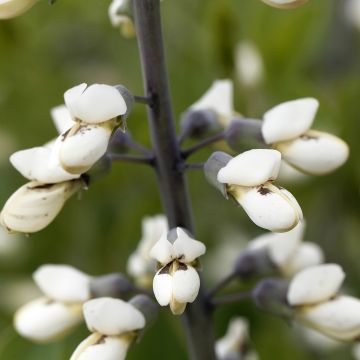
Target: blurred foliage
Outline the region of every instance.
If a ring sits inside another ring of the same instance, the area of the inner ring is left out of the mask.
[[[287,186],[301,203],[307,222],[306,239],[321,244],[329,262],[341,263],[347,274],[347,288],[355,295],[360,296],[359,195],[360,163],[356,155],[359,151],[360,109],[358,105],[360,89],[360,34],[344,20],[343,12],[344,0],[314,0],[298,10],[284,11],[273,9],[256,0],[165,0],[162,5],[164,33],[174,109],[177,117],[204,92],[215,78],[229,76],[235,79],[233,51],[237,43],[245,39],[253,41],[262,52],[267,75],[260,86],[250,91],[236,82],[236,109],[250,117],[259,117],[270,107],[280,102],[299,97],[312,96],[319,99],[321,104],[314,128],[332,131],[346,140],[352,149],[348,164],[331,175]],[[6,161],[11,151],[43,144],[55,135],[48,109],[63,102],[62,95],[65,90],[81,82],[123,84],[137,94],[142,94],[142,81],[136,41],[122,39],[118,31],[110,26],[107,15],[108,0],[62,0],[51,6],[44,0],[19,18],[0,22],[0,169],[0,200],[2,204],[24,180]],[[31,273],[42,263],[69,263],[93,275],[124,270],[127,258],[140,238],[142,216],[162,212],[156,188],[156,180],[149,168],[127,164],[115,164],[111,175],[92,185],[79,201],[72,199],[52,225],[47,229],[26,239],[10,261],[0,260],[2,298],[6,295],[9,283],[31,278]],[[311,350],[297,333],[280,320],[259,312],[252,305],[245,303],[220,310],[216,317],[216,333],[222,335],[231,316],[238,314],[250,318],[252,342],[263,360],[350,359],[351,347],[345,346],[324,354]],[[189,179],[198,238],[206,243],[209,250],[226,242],[229,231],[249,240],[262,231],[252,224],[242,210],[227,202],[207,184],[200,172],[190,172]],[[60,342],[47,345],[35,345],[19,337],[12,328],[12,315],[8,306],[0,310],[0,358],[4,360],[37,359],[66,360],[87,332],[84,326]],[[140,344],[131,350],[128,359],[186,359],[186,350],[179,320],[164,310],[155,326],[150,329]],[[145,109],[137,104],[128,122],[132,137],[150,147]],[[193,161],[203,161],[210,152],[205,150],[195,157]],[[227,263],[211,263],[212,267],[225,268]]]

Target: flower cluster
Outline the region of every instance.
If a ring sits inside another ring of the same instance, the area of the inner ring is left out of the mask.
[[[69,360],[91,360],[98,359],[121,360],[125,359],[128,349],[131,344],[136,337],[138,331],[144,328],[146,320],[143,314],[131,304],[119,299],[109,298],[99,298],[88,301],[84,304],[83,311],[84,316],[88,329],[92,334],[81,343],[79,345]]]
[[[82,304],[90,298],[90,276],[87,275],[72,267],[64,265],[43,265],[33,275],[34,281],[45,296],[35,300],[25,305],[18,310],[15,315],[14,322],[15,327],[19,334],[36,342],[48,342],[56,339],[65,334],[82,321]]]
[[[356,339],[360,336],[360,300],[350,296],[337,294],[343,282],[345,276],[341,267],[335,264],[325,264],[307,268],[303,270],[296,275],[291,282],[287,294],[287,301],[293,307],[295,315],[295,319],[300,323],[316,330],[336,340],[345,341],[352,341]]]
[[[10,158],[12,165],[25,177],[30,181],[14,193],[7,201],[1,213],[0,220],[2,225],[10,231],[28,233],[33,233],[41,230],[51,223],[60,211],[67,199],[84,186],[81,175],[90,169],[106,152],[112,132],[124,120],[131,106],[131,96],[123,89],[118,89],[112,86],[95,84],[88,87],[85,83],[66,91],[64,96],[66,105],[53,109],[52,114],[56,126],[60,134],[58,138],[40,147],[36,147],[16,152]]]
[[[192,239],[183,229],[178,227],[168,233],[164,233],[158,241],[152,248],[150,252],[150,256],[158,261],[160,267],[155,276],[153,282],[153,288],[156,299],[161,306],[165,306],[170,305],[171,310],[174,314],[178,315],[184,312],[187,303],[192,303],[196,298],[198,294],[200,286],[200,278],[196,269],[198,257],[204,254],[206,250],[205,246],[202,242]]]

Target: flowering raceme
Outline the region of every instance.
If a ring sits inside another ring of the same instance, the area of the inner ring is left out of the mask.
[[[19,334],[36,342],[47,342],[55,340],[64,335],[82,321],[82,303],[90,298],[90,276],[70,266],[62,265],[43,265],[33,275],[34,280],[37,285],[45,296],[35,300],[23,306],[16,312],[14,320],[15,327]]]
[[[254,149],[245,152],[233,158],[224,166],[218,171],[217,178],[218,182],[226,185],[226,190],[243,208],[253,222],[260,227],[273,231],[280,232],[288,231],[295,227],[302,218],[302,212],[300,207],[293,195],[283,188],[275,186],[273,182],[277,177],[281,161],[281,155],[277,150],[263,149]]]
[[[205,245],[201,242],[193,239],[182,229],[178,227],[174,230],[170,231],[168,235],[165,232],[160,239],[152,248],[150,252],[150,256],[158,261],[160,267],[155,276],[153,282],[153,288],[156,299],[161,306],[165,306],[170,305],[171,310],[174,314],[178,315],[184,312],[187,303],[192,303],[196,298],[198,294],[200,286],[200,278],[195,267],[197,264],[197,258],[204,254],[206,250]],[[173,235],[176,239],[172,239]]]
[[[0,19],[9,19],[18,16],[22,14],[32,7],[38,0],[0,0]]]
[[[347,144],[337,137],[330,134],[310,129],[319,105],[317,100],[312,98],[305,98],[296,100],[285,102],[276,106],[265,113],[263,117],[262,135],[266,143],[271,145],[275,149],[281,152],[284,160],[289,164],[299,170],[312,175],[322,175],[333,171],[345,163],[348,157],[349,152]]]

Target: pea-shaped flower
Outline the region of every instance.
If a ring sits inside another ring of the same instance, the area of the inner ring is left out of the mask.
[[[255,149],[245,152],[231,159],[225,166],[221,167],[217,174],[217,181],[222,184],[225,184],[227,194],[231,195],[243,208],[253,222],[260,227],[273,231],[280,232],[288,231],[295,227],[302,218],[302,212],[300,207],[296,200],[291,193],[284,189],[273,184],[273,181],[277,178],[281,161],[281,153],[275,150],[263,149]],[[212,160],[209,158],[208,163]]]
[[[116,360],[120,360],[125,359],[128,349],[131,344],[136,337],[136,332],[145,326],[145,316],[131,304],[119,299],[109,298],[98,298],[84,303],[83,311],[86,323],[89,329],[93,333],[79,345],[69,360],[93,360],[97,359]]]
[[[287,295],[288,303],[293,306],[296,320],[303,325],[314,329],[336,340],[345,341],[351,341],[357,339],[360,335],[360,300],[354,297],[337,294],[341,286],[345,276],[343,271],[340,266],[333,264],[326,264],[305,269],[297,274],[291,282]]]
[[[36,342],[47,342],[55,340],[68,333],[71,329],[82,321],[82,303],[90,298],[90,276],[70,266],[62,265],[43,265],[33,275],[34,280],[45,296],[35,300],[25,305],[18,310],[15,315],[14,322],[15,327],[19,334]]]
[[[7,19],[12,18],[18,16],[22,14],[32,7],[38,0],[0,0],[0,19]]]
[[[153,288],[156,299],[161,306],[165,306],[169,305],[173,314],[178,315],[184,312],[187,303],[192,303],[196,298],[198,294],[200,286],[200,278],[195,267],[198,258],[205,253],[206,249],[205,245],[201,242],[193,239],[182,229],[178,227],[176,230],[176,237],[173,242],[169,240],[166,232],[153,247],[150,252],[150,256],[158,261],[160,268],[156,274],[153,281]],[[169,233],[172,235],[174,231]]]
[[[289,9],[296,8],[304,4],[309,0],[261,0],[265,3],[273,7],[284,9]]]
[[[347,144],[336,136],[326,133],[310,129],[317,111],[319,105],[317,100],[313,98],[304,98],[296,100],[285,102],[276,106],[265,113],[263,119],[262,134],[265,142],[282,153],[283,160],[297,169],[309,174],[316,175],[321,175],[333,171],[345,163],[348,157],[349,151]]]

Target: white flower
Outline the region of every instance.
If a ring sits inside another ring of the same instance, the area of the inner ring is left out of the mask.
[[[254,149],[243,153],[230,160],[226,166],[220,169],[217,176],[218,181],[227,185],[227,191],[244,209],[250,218],[255,224],[268,230],[280,232],[287,231],[295,227],[302,218],[302,212],[295,198],[286,190],[273,185],[272,181],[276,179],[278,174],[281,160],[281,155],[277,150],[261,149]]]
[[[210,110],[214,112],[218,117],[219,123],[224,126],[228,125],[235,114],[233,102],[233,84],[231,80],[228,79],[224,80],[218,80],[214,81],[212,85],[204,95],[195,103],[190,107],[190,110],[200,111],[201,110]]]
[[[14,325],[17,331],[20,335],[36,342],[47,342],[55,340],[64,335],[75,326],[80,323],[82,319],[81,304],[68,304],[51,300],[47,298],[40,298],[25,305],[16,312],[14,320]]]
[[[108,13],[112,25],[117,28],[120,28],[121,32],[123,36],[129,38],[134,36],[135,34],[134,24],[132,19],[130,15],[130,9],[131,5],[129,0],[113,0],[109,7]]]
[[[312,304],[325,301],[336,295],[342,284],[345,277],[345,275],[341,267],[335,264],[324,264],[322,265],[314,266],[303,270],[296,275],[291,281],[287,296],[289,304],[293,306]]]
[[[255,87],[260,83],[263,78],[264,74],[264,67],[262,57],[258,49],[255,44],[249,41],[243,41],[236,46],[235,55],[235,63],[237,75],[241,83],[248,87]]]
[[[261,0],[265,3],[271,6],[284,9],[290,9],[298,7],[306,3],[309,0]]]
[[[354,344],[353,351],[353,355],[355,360],[360,360],[360,345],[358,342],[355,346]]]
[[[324,256],[321,249],[317,244],[309,242],[302,242],[302,240],[304,229],[304,222],[300,222],[296,227],[289,231],[284,233],[268,233],[259,236],[249,243],[248,249],[255,250],[266,248],[271,261],[277,266],[283,275],[290,277],[305,268],[321,264],[323,262]]]
[[[344,5],[345,5],[345,14],[347,19],[352,25],[356,27],[360,30],[360,2],[357,0],[347,0]]]
[[[186,304],[194,301],[198,294],[200,286],[200,278],[193,264],[196,259],[205,253],[206,249],[204,244],[189,237],[183,229],[177,227],[176,231],[177,235],[176,239],[172,244],[167,238],[165,233],[158,242],[151,248],[150,256],[157,260],[162,267],[158,271],[155,276],[153,282],[153,288],[156,299],[161,306],[165,306],[169,305],[173,313],[177,315],[182,314],[186,307]]]
[[[254,360],[258,358],[254,352],[250,352],[247,347],[249,339],[248,338],[248,323],[246,319],[240,317],[236,317],[231,320],[228,327],[226,334],[221,338],[216,341],[215,347],[216,355],[219,360],[236,359],[250,360]]]
[[[95,84],[88,86],[85,82],[66,91],[64,95],[65,103],[70,113],[74,120],[84,122],[88,124],[97,124],[111,120],[125,114],[127,111],[127,106],[124,98],[116,88],[112,86],[101,84]]]
[[[7,19],[15,17],[20,15],[26,11],[34,5],[37,1],[38,0],[0,0],[0,19]]]
[[[89,329],[93,333],[79,345],[69,360],[120,360],[125,359],[128,349],[130,345],[136,336],[136,331],[141,330],[145,325],[145,318],[143,314],[132,305],[120,299],[108,298],[99,298],[85,302],[83,310],[86,323]]]
[[[82,321],[82,303],[90,298],[90,293],[89,276],[70,266],[62,265],[43,265],[33,275],[35,282],[46,297],[42,297],[31,302],[23,306],[16,312],[14,320],[15,327],[19,334],[36,342],[46,342],[55,340],[69,332],[76,325]]]
[[[156,265],[155,260],[151,258],[149,254],[151,249],[160,238],[162,234],[168,232],[168,225],[167,218],[163,215],[145,217],[142,222],[142,237],[134,253],[129,258],[127,265],[127,272],[134,277],[139,284],[147,285],[149,279],[153,273]]]
[[[349,151],[347,144],[340,139],[327,133],[311,130],[310,129],[317,111],[319,104],[317,100],[312,98],[304,98],[283,103],[276,106],[265,113],[262,129],[262,132],[265,142],[281,152],[284,160],[297,169],[309,174],[318,175],[329,173],[344,164],[348,157]]]
[[[24,185],[20,188],[8,199],[3,208],[0,215],[0,222],[8,231],[15,232],[21,232],[29,234],[42,230],[52,222],[61,210],[68,198],[81,188],[82,184],[82,180],[74,180],[55,184],[43,184],[36,182],[30,182]]]

